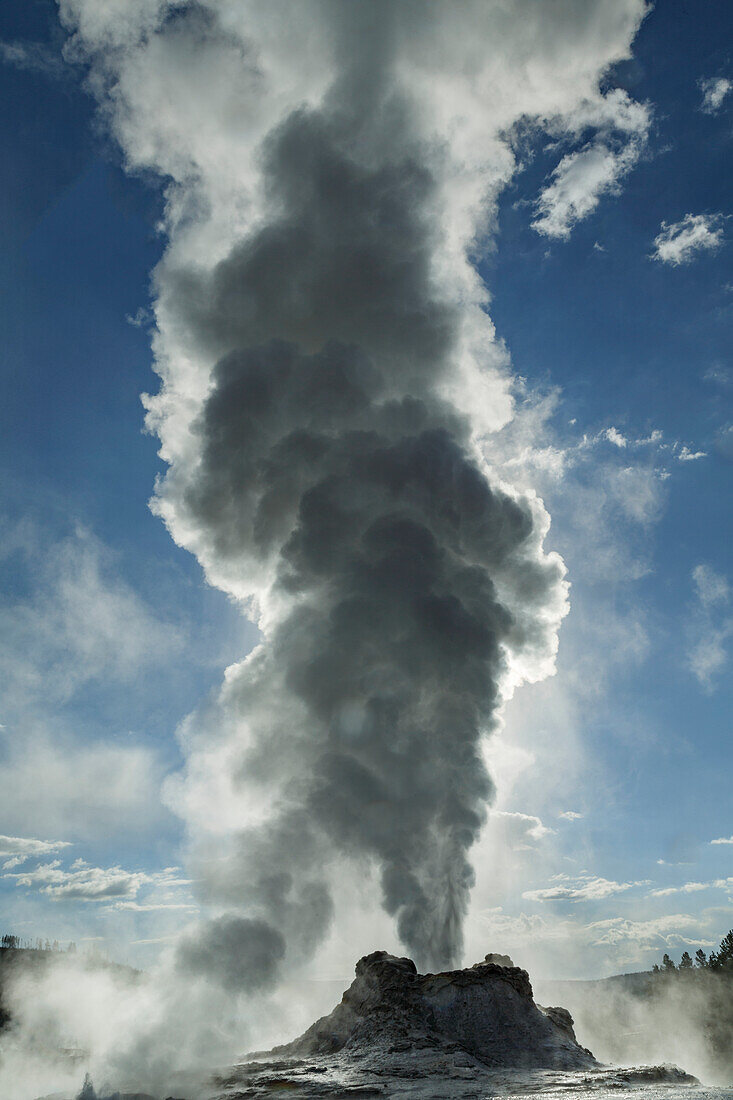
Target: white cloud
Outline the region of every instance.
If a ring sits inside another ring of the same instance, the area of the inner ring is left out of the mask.
[[[177,876],[178,868],[167,868],[160,872],[130,872],[118,866],[100,867],[91,865],[82,859],[77,859],[68,869],[63,867],[59,859],[38,866],[31,870],[4,873],[2,878],[15,880],[17,886],[38,891],[56,900],[106,901],[119,898],[134,899],[141,887],[148,885],[163,886],[168,888],[188,885],[190,881]]]
[[[722,837],[711,840],[710,843],[712,845],[733,845],[733,836],[728,838]]]
[[[23,837],[0,836],[0,859],[5,859],[3,870],[10,870],[31,858],[47,855],[72,845],[67,841],[48,841]]]
[[[705,882],[691,881],[676,887],[669,887],[651,891],[649,896],[654,897],[664,897],[676,894],[690,894],[710,890],[722,890],[728,892],[733,888],[733,877],[727,877]],[[723,843],[729,843],[733,841],[723,841]]]
[[[536,204],[538,215],[532,223],[534,229],[545,236],[568,239],[575,224],[586,217],[596,209],[602,196],[607,193],[618,193],[620,182],[638,160],[641,151],[639,144],[632,142],[619,150],[613,150],[602,142],[595,142],[576,152],[566,154],[552,173],[550,184],[541,192]]]
[[[649,967],[667,950],[692,946],[711,946],[718,943],[719,933],[716,922],[711,916],[682,913],[633,919],[616,915],[585,923],[577,917],[577,908],[570,916],[544,913],[506,912],[500,907],[482,910],[471,929],[477,947],[473,953],[479,958],[480,945],[489,943],[494,950],[505,951],[519,964],[529,969],[534,981],[553,972],[559,977],[595,977],[600,973],[612,973],[632,966],[637,969]]]
[[[13,554],[21,562],[28,576],[29,590],[24,596],[6,597],[0,607],[0,668],[5,682],[4,707],[15,705],[22,709],[29,699],[42,698],[45,704],[67,701],[79,688],[92,681],[130,682],[139,672],[160,666],[180,648],[181,638],[177,627],[160,621],[132,588],[116,576],[112,554],[88,531],[80,527],[71,536],[49,544],[48,534],[28,523],[22,528],[0,527],[0,558]]]
[[[700,563],[691,571],[696,598],[687,630],[687,664],[705,690],[712,690],[716,678],[728,662],[728,643],[733,634],[733,617],[729,613],[730,587],[727,579],[705,563]]]
[[[679,887],[670,887],[654,890],[650,892],[650,897],[662,897],[680,893],[694,893],[709,889],[715,885],[711,883],[689,882]]]
[[[594,436],[584,436],[584,445],[590,447],[605,440],[612,443],[620,449],[637,449],[649,447],[658,447],[662,450],[668,449],[668,445],[663,443],[663,433],[658,429],[653,429],[648,435],[636,437],[625,435],[613,425],[599,432]]]
[[[56,900],[62,899],[103,900],[115,897],[134,897],[141,885],[148,881],[148,876],[143,873],[130,873],[119,867],[102,868],[91,866],[82,860],[75,861],[70,870],[63,869],[57,860],[28,871],[4,875],[3,878],[14,878],[18,886],[36,890]]]
[[[122,687],[135,683],[130,705],[142,713],[148,697],[157,704],[161,669],[180,651],[182,638],[177,626],[160,621],[148,604],[121,578],[115,556],[97,539],[81,526],[65,538],[53,537],[50,519],[46,527],[31,519],[11,523],[0,516],[0,561],[16,580],[0,599],[0,677],[3,687],[0,739],[0,799],[4,830],[21,835],[63,835],[73,840],[109,837],[119,833],[136,835],[171,820],[160,804],[163,764],[151,742],[142,744],[124,728],[109,728],[105,706],[113,699],[112,721],[124,723],[128,712],[119,702]],[[74,707],[83,691],[95,690],[95,705],[77,725]]]
[[[730,587],[726,578],[705,563],[700,563],[692,570],[692,577],[698,599],[706,608],[719,603],[724,603],[728,601],[730,594]]]
[[[173,822],[161,805],[160,790],[163,779],[163,766],[154,749],[144,745],[107,742],[82,743],[73,737],[59,734],[51,738],[46,732],[31,726],[23,728],[23,737],[9,730],[0,732],[0,802],[4,826],[23,833],[32,829],[48,835],[61,834],[75,839],[97,840],[122,834],[136,836]]]
[[[683,462],[692,461],[707,457],[707,453],[702,451],[692,451],[687,445],[683,445],[677,456],[678,460]]]
[[[727,424],[718,430],[715,437],[715,449],[721,456],[730,461],[733,461],[733,424]]]
[[[626,437],[613,426],[610,426],[604,433],[606,439],[620,448],[626,448],[628,444]]]
[[[688,263],[700,253],[706,251],[715,251],[721,246],[723,238],[723,216],[719,214],[687,214],[678,222],[671,224],[663,221],[660,233],[655,237],[652,258],[674,266]]]
[[[727,368],[720,363],[715,363],[704,372],[703,376],[703,380],[718,386],[724,389],[727,389],[733,386],[733,371]]]
[[[654,428],[640,434],[609,425],[590,432],[569,431],[578,423],[559,425],[560,391],[531,395],[520,385],[514,419],[499,433],[486,439],[484,447],[487,460],[510,482],[539,492],[551,515],[555,537],[562,530],[561,551],[572,572],[577,593],[579,570],[588,579],[592,571],[597,579],[634,580],[649,571],[649,531],[662,515],[667,497],[667,482],[675,470],[680,442],[665,440],[661,430]]]
[[[507,426],[497,448],[492,437],[485,444],[488,461],[515,483],[534,485],[548,505],[552,518],[552,535],[568,564],[573,583],[572,609],[561,638],[557,676],[529,691],[517,694],[506,711],[506,734],[499,737],[517,754],[524,752],[516,767],[504,770],[502,752],[497,763],[489,756],[489,769],[496,779],[502,808],[529,807],[545,822],[557,818],[565,824],[557,839],[543,843],[541,860],[524,851],[521,859],[498,859],[496,837],[489,826],[476,851],[477,883],[473,900],[478,910],[498,902],[509,906],[537,886],[551,887],[549,896],[575,897],[574,911],[581,909],[580,898],[605,893],[604,909],[615,895],[639,903],[638,892],[622,881],[611,886],[573,879],[547,881],[547,875],[570,867],[564,859],[588,855],[570,846],[575,838],[578,791],[593,792],[598,781],[590,755],[589,730],[604,712],[607,722],[620,732],[624,720],[617,693],[606,694],[610,678],[621,683],[628,667],[639,668],[650,647],[643,609],[633,594],[633,581],[647,570],[647,536],[664,503],[665,465],[671,465],[672,451],[657,428],[639,432],[622,425],[627,447],[621,448],[607,437],[608,423],[587,433],[568,427],[557,391],[519,404],[514,420]],[[550,916],[553,932],[544,927],[541,939],[529,949],[518,932],[512,944],[517,957],[531,960],[543,973],[553,958],[558,972],[572,973],[576,966],[601,969],[616,966],[617,953],[586,952],[582,962],[574,957],[581,934],[574,925],[564,931]],[[631,477],[618,473],[638,464],[641,472],[633,488],[640,482],[645,492],[630,505],[624,498]],[[470,926],[468,958],[477,957],[487,934],[481,922]],[[495,943],[505,943],[509,922],[497,930]],[[613,597],[607,598],[607,578],[614,578]],[[547,907],[547,899],[530,897],[529,901]]]
[[[664,502],[663,484],[666,479],[666,472],[644,465],[618,467],[610,472],[608,478],[608,490],[627,517],[640,524],[645,525],[655,522],[659,519]]]
[[[504,827],[505,838],[511,848],[519,850],[535,845],[539,841],[553,834],[554,830],[544,825],[539,817],[518,812],[495,810],[491,816]]]
[[[610,426],[591,432],[569,432],[567,425],[557,426],[562,397],[557,389],[543,395],[529,394],[520,386],[514,419],[502,430],[484,441],[486,458],[509,482],[539,492],[552,517],[553,532],[563,531],[562,552],[577,584],[580,574],[586,579],[634,580],[647,573],[650,547],[647,538],[651,526],[660,518],[666,501],[666,486],[674,444],[666,442],[657,428],[641,436]],[[626,440],[625,448],[608,439],[610,431],[612,440],[616,432]]]
[[[699,80],[699,84],[702,94],[701,110],[707,113],[717,113],[733,87],[731,81],[723,76]]]
[[[733,629],[729,623],[723,630],[712,630],[703,637],[699,637],[690,650],[688,656],[689,667],[701,685],[711,691],[715,679],[725,666],[728,659],[728,653],[726,643],[730,637]]]
[[[526,891],[521,895],[525,900],[544,901],[568,901],[572,902],[601,900],[644,884],[644,881],[619,883],[599,876],[581,875],[574,878],[563,874],[553,876],[551,886],[540,889]]]
[[[566,805],[575,808],[578,790],[597,790],[598,778],[589,755],[588,732],[603,708],[617,732],[623,725],[623,706],[604,694],[610,676],[619,684],[630,664],[639,667],[648,651],[650,630],[631,584],[647,567],[647,537],[663,509],[669,477],[680,477],[677,455],[680,446],[651,426],[641,431],[626,423],[608,421],[583,435],[582,425],[571,434],[558,393],[521,403],[498,448],[487,440],[487,459],[515,481],[524,478],[540,492],[552,516],[552,534],[568,565],[573,584],[572,610],[562,634],[557,677],[514,699],[508,709],[506,739],[515,751],[531,750],[529,765],[496,778],[501,794],[509,786],[512,806],[531,807],[545,822],[557,817],[569,823],[556,839],[544,843],[541,864],[526,855],[496,872],[497,857],[484,854],[483,837],[477,856],[476,907],[502,904],[510,910],[522,896],[527,906],[543,907],[543,915],[523,914],[521,920],[505,913],[470,922],[468,958],[478,957],[485,942],[543,973],[594,975],[630,965],[650,965],[673,945],[710,942],[720,931],[705,916],[683,915],[679,922],[656,916],[663,899],[649,897],[649,888],[623,877],[608,887],[571,874],[559,880],[544,877],[563,868],[563,857],[589,856],[569,846],[577,829],[562,814]],[[559,919],[550,911],[565,898],[564,912],[583,915],[590,903],[613,922],[593,929],[574,919]],[[706,900],[703,892],[688,891],[679,895],[696,905]],[[614,598],[605,603],[603,588],[608,576],[614,577]],[[631,923],[613,913],[615,904],[634,911]],[[610,426],[623,435],[627,447],[619,447],[607,434]],[[535,887],[546,887],[548,897],[533,897]],[[617,599],[625,590],[629,599]]]
[[[18,41],[6,42],[0,41],[0,61],[17,69],[40,73],[53,78],[59,78],[64,72],[66,67],[61,56],[42,43],[27,41]]]
[[[139,328],[150,326],[153,322],[153,317],[149,309],[140,306],[134,314],[126,315],[125,319],[132,327]]]
[[[674,915],[638,920],[617,917],[594,922],[588,925],[588,932],[591,942],[596,945],[610,945],[615,946],[629,941],[639,947],[655,947],[659,945],[670,947],[694,944],[709,946],[715,941],[702,940],[697,936],[690,938],[688,933],[704,927],[704,921],[699,917],[687,914],[674,914]]]
[[[154,902],[140,903],[133,901],[117,901],[110,907],[116,910],[120,911],[143,912],[154,912],[166,910],[196,910],[199,908],[195,904],[186,902]]]
[[[531,224],[537,232],[550,237],[567,239],[576,223],[594,211],[603,195],[619,193],[621,181],[637,162],[644,147],[651,120],[651,111],[648,105],[636,102],[620,89],[615,89],[603,96],[582,102],[569,114],[554,125],[551,120],[547,128],[561,135],[573,134],[578,139],[589,129],[596,130],[596,137],[581,148],[566,154],[552,172],[549,183],[539,195],[536,205],[538,215]]]

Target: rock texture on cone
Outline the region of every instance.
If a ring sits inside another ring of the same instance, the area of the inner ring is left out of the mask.
[[[671,1066],[617,1069],[599,1066],[592,1054],[577,1043],[570,1014],[563,1008],[542,1008],[534,1002],[529,976],[506,956],[488,955],[484,961],[466,970],[420,975],[412,961],[379,951],[359,959],[355,979],[338,1006],[291,1043],[255,1055],[213,1078],[217,1100],[264,1100],[279,1091],[314,1100],[381,1097],[397,1100],[484,1100],[488,1096],[521,1094],[565,1096],[566,1100],[595,1093],[603,1100],[623,1089],[649,1084],[696,1085],[696,1079]]]
[[[377,951],[358,960],[355,979],[333,1012],[317,1021],[300,1038],[271,1052],[280,1056],[302,1057],[375,1047],[398,1054],[415,1047],[450,1045],[459,1048],[489,1067],[574,1070],[593,1067],[597,1064],[591,1053],[577,1044],[570,1015],[564,1009],[542,1009],[535,1004],[528,973],[518,967],[501,965],[489,960],[468,969],[435,974],[419,975],[412,960]]]

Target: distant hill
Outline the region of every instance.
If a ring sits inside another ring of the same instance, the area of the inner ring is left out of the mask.
[[[5,994],[10,976],[21,971],[37,973],[60,959],[75,957],[81,967],[91,969],[111,969],[133,978],[139,976],[141,972],[130,967],[107,960],[102,957],[82,954],[69,956],[66,952],[41,948],[0,946],[0,1029],[6,1026],[11,1018]]]
[[[541,1000],[551,994],[560,997],[566,992],[585,991],[608,989],[622,989],[627,992],[638,995],[650,992],[654,978],[653,971],[641,971],[613,975],[597,979],[574,979],[538,980],[534,982],[535,991]]]
[[[49,950],[2,946],[0,950],[0,1028],[5,1027],[10,1019],[9,1010],[3,995],[10,974],[20,969],[37,971],[47,966],[50,958],[57,957],[59,953]]]
[[[677,1062],[707,1083],[729,1084],[733,1079],[733,969],[717,970],[695,968],[638,972],[616,975],[604,979],[581,981],[538,981],[534,983],[535,996],[541,1004],[559,1004],[568,1009],[574,1019],[578,1041],[589,1046],[602,1061],[630,1065],[641,1061]]]

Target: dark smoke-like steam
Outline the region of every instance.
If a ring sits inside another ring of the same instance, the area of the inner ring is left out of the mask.
[[[201,459],[178,508],[224,571],[246,570],[249,561],[270,563],[270,600],[278,607],[263,647],[230,684],[227,701],[249,733],[238,765],[250,781],[275,776],[278,806],[266,833],[246,832],[214,893],[230,904],[242,900],[311,949],[324,934],[331,905],[321,863],[332,849],[379,861],[384,907],[397,918],[400,939],[421,966],[445,969],[461,958],[463,919],[474,875],[467,855],[481,828],[493,786],[482,761],[481,738],[494,724],[508,645],[523,646],[533,618],[561,577],[560,563],[537,556],[530,509],[489,483],[473,452],[470,426],[440,394],[457,350],[461,317],[433,285],[432,260],[437,247],[436,204],[430,152],[414,143],[409,104],[394,90],[354,109],[341,82],[331,101],[317,111],[296,110],[267,140],[264,174],[269,203],[267,221],[203,278],[179,275],[174,293],[201,343],[226,351],[213,371],[211,388],[195,427]],[[363,163],[364,131],[379,124],[380,154]],[[283,696],[292,697],[295,716],[276,718]],[[520,594],[520,613],[500,592],[508,587]]]
[[[469,257],[491,223],[495,200],[516,167],[507,134],[532,118],[556,133],[627,126],[628,96],[600,94],[598,79],[611,61],[626,54],[645,9],[642,0],[558,0],[551,13],[535,1],[444,0],[135,0],[135,5],[59,0],[75,54],[91,65],[91,84],[128,163],[166,178],[167,251],[155,273],[156,365],[164,385],[146,404],[168,468],[153,502],[177,542],[196,554],[210,580],[250,609],[262,629],[263,644],[227,674],[219,695],[184,722],[185,768],[166,793],[190,828],[191,858],[203,903],[218,914],[176,949],[180,973],[207,974],[231,989],[254,991],[276,981],[280,966],[311,955],[328,930],[337,901],[333,870],[345,861],[379,872],[383,905],[421,968],[456,964],[473,874],[469,857],[493,793],[481,746],[516,684],[549,675],[567,599],[561,560],[542,549],[548,522],[541,503],[498,482],[483,459],[481,435],[504,426],[513,414],[506,358],[486,314],[487,295]]]

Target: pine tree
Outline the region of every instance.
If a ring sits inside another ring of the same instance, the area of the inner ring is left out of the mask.
[[[696,952],[695,957],[695,963],[698,968],[707,968],[707,959],[705,953],[702,948],[698,948]]]
[[[97,1100],[97,1094],[92,1083],[89,1073],[87,1073],[81,1091],[78,1095],[77,1100]]]
[[[664,971],[671,972],[677,969],[674,963],[666,952],[663,957],[662,963]]]
[[[724,969],[733,969],[733,929],[731,929],[722,940],[719,947],[718,956],[722,964]]]
[[[684,951],[681,957],[679,966],[680,970],[687,970],[692,969],[692,959],[688,951]]]

